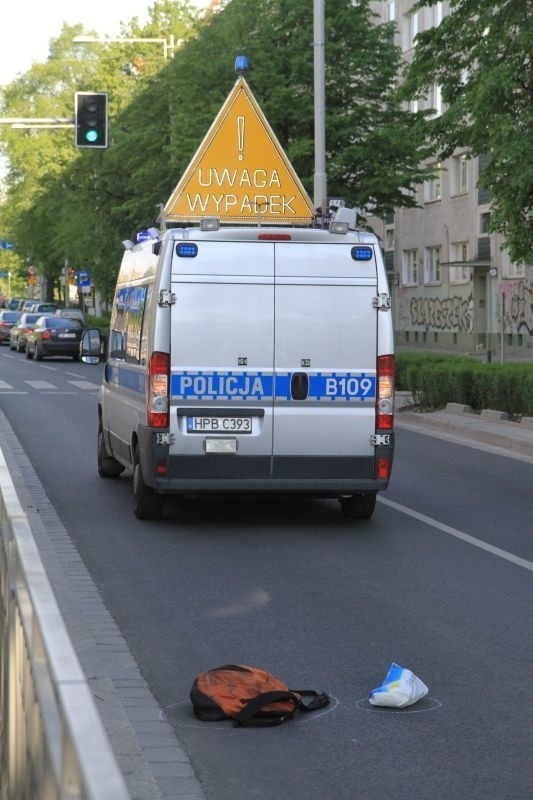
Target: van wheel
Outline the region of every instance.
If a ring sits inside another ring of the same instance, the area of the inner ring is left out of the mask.
[[[137,519],[155,520],[159,519],[162,514],[164,502],[164,496],[156,492],[144,482],[140,460],[140,455],[138,446],[136,446],[134,454],[133,488],[136,499],[136,504],[134,510]]]
[[[33,359],[33,352],[29,350],[29,348],[27,345],[26,350],[26,359]]]
[[[43,355],[38,345],[36,345],[34,356],[36,361],[42,361],[43,359]]]
[[[124,467],[107,453],[102,428],[100,423],[98,431],[97,462],[98,472],[100,476],[105,478],[116,477],[124,471]]]
[[[343,516],[349,519],[370,519],[374,513],[376,502],[376,493],[367,493],[363,494],[356,494],[349,497],[344,497],[340,498],[341,508]]]

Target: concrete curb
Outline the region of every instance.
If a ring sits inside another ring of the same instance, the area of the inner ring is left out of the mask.
[[[437,431],[489,446],[502,448],[512,454],[518,454],[533,459],[533,424],[530,428],[529,416],[525,425],[521,422],[511,422],[507,413],[489,409],[485,410],[485,413],[475,414],[470,406],[453,403],[449,403],[445,410],[433,412],[412,412],[408,410],[409,404],[400,405],[400,413],[396,414],[395,420],[399,427],[406,427],[424,432]]]

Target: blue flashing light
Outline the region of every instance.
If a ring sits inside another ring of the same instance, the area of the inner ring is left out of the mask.
[[[136,235],[136,241],[138,242],[142,242],[150,240],[152,238],[151,233],[147,230],[140,230]]]
[[[351,255],[354,260],[359,261],[370,261],[373,257],[373,250],[371,247],[361,246],[356,246],[351,249]]]
[[[235,60],[235,72],[238,74],[243,74],[247,72],[249,68],[248,60],[246,56],[242,55],[238,55]]]
[[[182,243],[177,244],[176,248],[176,252],[179,257],[193,258],[197,256],[198,250],[197,244],[193,243]]]

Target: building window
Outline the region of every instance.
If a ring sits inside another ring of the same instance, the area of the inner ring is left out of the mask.
[[[507,278],[525,278],[526,274],[526,268],[524,264],[516,264],[511,261],[509,254],[507,250],[502,250],[502,277]]]
[[[441,279],[440,260],[440,246],[432,246],[426,248],[425,257],[425,261],[424,282],[427,284],[431,284],[440,283]]]
[[[443,5],[442,0],[440,0],[431,7],[426,10],[427,16],[427,28],[436,27],[442,22],[443,14]]]
[[[466,194],[468,191],[468,158],[466,154],[462,154],[453,158],[452,166],[453,195]]]
[[[431,89],[427,97],[426,102],[426,108],[432,110],[432,117],[436,117],[441,115],[443,110],[442,103],[442,95],[440,85],[434,84]]]
[[[396,4],[395,0],[388,0],[387,5],[387,22],[391,22],[395,21],[396,17]]]
[[[405,285],[418,285],[418,251],[415,249],[411,249],[403,251],[402,258],[402,283]]]
[[[441,164],[439,163],[433,165],[434,172],[434,176],[425,181],[424,186],[424,196],[425,202],[432,202],[441,199]]]
[[[490,235],[490,220],[491,216],[490,211],[480,212],[479,219],[479,236],[486,236]]]
[[[394,250],[395,240],[395,228],[386,228],[385,233],[385,250]]]
[[[415,38],[418,33],[418,12],[415,12],[404,15],[403,20],[403,50],[406,51],[413,48]]]
[[[453,261],[464,262],[460,265],[450,267],[449,274],[449,283],[467,283],[470,278],[470,269],[465,264],[469,259],[469,249],[468,242],[460,242],[452,244]]]

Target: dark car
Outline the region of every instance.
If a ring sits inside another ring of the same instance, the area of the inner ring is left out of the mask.
[[[17,323],[21,316],[21,312],[8,310],[4,310],[0,312],[0,344],[10,341],[11,330],[14,324]]]
[[[22,312],[17,323],[12,326],[10,333],[10,349],[22,352],[26,349],[27,338],[29,333],[38,319],[40,318],[41,314],[37,313],[32,313]]]
[[[41,316],[37,321],[28,337],[26,352],[26,357],[30,359],[34,357],[37,361],[50,356],[69,356],[78,362],[80,358],[80,341],[84,326],[77,320],[66,319],[53,315],[51,316]]]

